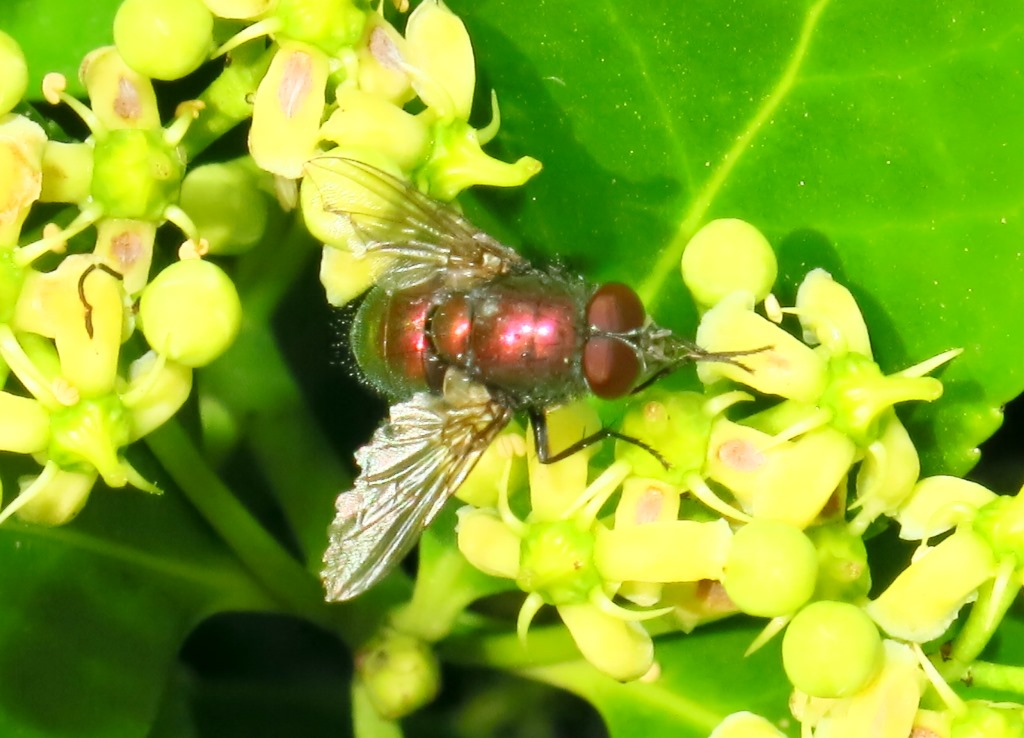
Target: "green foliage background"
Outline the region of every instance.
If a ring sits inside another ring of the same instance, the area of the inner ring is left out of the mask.
[[[927,472],[967,472],[977,460],[976,448],[1001,422],[1000,408],[1022,390],[1024,203],[1024,17],[1017,2],[764,2],[731,0],[630,3],[613,0],[453,0],[476,46],[481,90],[497,89],[504,125],[493,150],[506,159],[531,154],[544,162],[545,171],[521,191],[476,193],[465,204],[477,222],[538,258],[557,259],[596,279],[614,277],[638,286],[660,322],[692,332],[696,315],[678,280],[678,259],[690,234],[712,217],[741,217],[759,226],[777,247],[782,267],[779,294],[788,303],[807,269],[823,265],[851,289],[863,307],[883,369],[896,370],[955,346],[965,351],[941,376],[948,390],[942,400],[907,415]],[[313,418],[310,408],[352,408],[355,388],[326,367],[327,322],[311,272],[315,246],[281,223],[265,245],[235,266],[247,319],[239,345],[200,378],[202,392],[245,428],[243,443],[220,459],[229,490],[189,439],[194,415],[158,434],[132,458],[168,492],[159,498],[100,488],[75,524],[52,530],[9,524],[0,533],[0,735],[49,736],[337,735],[347,722],[345,652],[326,632],[357,641],[386,603],[401,597],[408,583],[394,582],[351,606],[322,606],[315,577],[333,497],[347,480],[350,452],[361,439],[335,435],[352,417]],[[779,719],[786,714],[786,689],[774,647],[741,659],[757,624],[733,623],[657,642],[663,678],[654,684],[617,685],[577,660],[563,633],[541,628],[524,657],[503,634],[469,633],[440,648],[449,663],[495,668],[574,691],[596,705],[613,736],[703,736],[727,712],[749,708]],[[84,52],[108,42],[115,1],[6,0],[0,8],[0,25],[22,44],[33,68],[33,97],[44,71],[63,71],[71,80]],[[452,670],[455,697],[408,723],[409,733],[481,735],[489,713],[490,730],[553,730],[564,705],[521,683],[466,679]],[[1024,663],[1020,609],[1006,625],[998,657]],[[283,613],[299,620],[206,619],[234,611]],[[17,469],[0,464],[7,491]],[[486,119],[486,94],[478,94],[478,121]],[[181,644],[205,621],[181,657]]]

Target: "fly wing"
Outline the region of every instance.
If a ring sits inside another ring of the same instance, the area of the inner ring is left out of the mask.
[[[341,224],[350,228],[356,237],[348,239],[353,252],[371,258],[379,258],[378,285],[391,292],[439,279],[442,285],[462,290],[508,271],[513,265],[526,263],[519,254],[478,229],[452,208],[423,194],[409,184],[366,163],[354,159],[325,155],[309,161],[303,187],[316,187],[315,203],[325,212],[341,219]]]
[[[336,503],[337,514],[329,529],[329,542],[321,575],[329,601],[347,600],[365,591],[392,570],[413,547],[423,529],[436,517],[451,494],[458,488],[491,441],[510,420],[511,410],[489,398],[484,390],[456,404],[428,393],[415,394],[411,400],[392,406],[389,420],[376,431],[370,443],[357,452],[356,458],[362,469],[351,490],[340,494]]]

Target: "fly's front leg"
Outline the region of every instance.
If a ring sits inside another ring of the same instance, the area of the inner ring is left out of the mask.
[[[557,453],[552,453],[548,436],[548,428],[545,414],[543,410],[529,409],[528,414],[534,438],[534,443],[538,461],[544,464],[551,464],[562,460],[600,441],[610,438],[617,439],[636,446],[646,451],[656,458],[667,470],[671,467],[668,461],[657,451],[653,447],[637,438],[620,433],[612,429],[604,427],[572,444]]]

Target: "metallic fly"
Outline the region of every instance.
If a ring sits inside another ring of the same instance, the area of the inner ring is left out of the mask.
[[[354,159],[333,159],[330,171],[370,194],[376,204],[362,212],[347,208],[341,213],[354,231],[355,251],[383,266],[356,314],[351,337],[354,356],[365,381],[395,401],[389,418],[355,456],[362,470],[351,489],[338,496],[322,573],[328,600],[347,600],[365,591],[397,565],[469,473],[485,449],[518,411],[529,415],[540,462],[555,462],[601,439],[613,436],[649,449],[645,444],[606,428],[555,454],[549,450],[544,410],[590,394],[614,399],[633,393],[690,360],[732,361],[736,353],[712,354],[650,321],[638,295],[625,284],[610,282],[595,287],[554,267],[538,267],[477,228],[449,206],[435,201],[388,174]]]

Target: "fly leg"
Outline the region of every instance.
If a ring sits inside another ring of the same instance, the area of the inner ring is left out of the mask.
[[[528,413],[533,433],[537,458],[540,463],[549,464],[562,460],[602,440],[613,438],[636,446],[646,451],[656,458],[667,470],[671,467],[668,461],[654,448],[640,439],[620,433],[610,428],[604,427],[594,433],[586,436],[557,453],[552,453],[548,437],[548,428],[545,414],[542,410],[530,409]]]

